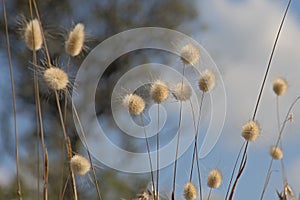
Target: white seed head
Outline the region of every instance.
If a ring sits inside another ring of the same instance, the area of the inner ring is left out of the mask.
[[[192,91],[189,85],[185,84],[180,82],[180,83],[175,84],[175,85],[172,92],[174,97],[175,97],[175,99],[180,101],[184,101],[188,100],[191,96],[192,95]]]
[[[80,23],[78,23],[74,28],[74,29],[70,31],[67,39],[65,43],[65,47],[66,53],[72,56],[77,56],[82,50],[84,45],[85,35],[84,29],[84,25]]]
[[[195,185],[191,182],[187,182],[184,187],[184,196],[186,200],[195,200],[197,197],[197,189]]]
[[[150,93],[151,97],[154,101],[155,102],[159,104],[160,103],[161,103],[167,99],[169,95],[169,89],[167,85],[163,82],[159,80],[156,80],[151,86]]]
[[[190,43],[184,46],[181,51],[181,59],[184,64],[189,65],[194,65],[199,61],[200,57],[200,52],[198,48],[194,45]]]
[[[213,188],[217,188],[221,185],[222,181],[222,173],[217,169],[213,169],[213,171],[212,169],[208,175],[207,179],[207,183],[208,187]]]
[[[278,77],[280,78],[276,78],[273,83],[273,91],[274,91],[276,95],[280,96],[284,94],[286,92],[287,88],[288,85],[286,80],[284,78]]]
[[[282,151],[279,147],[273,146],[270,148],[270,152],[269,152],[271,157],[276,160],[279,160],[283,158],[283,153]]]
[[[55,67],[52,66],[44,70],[43,76],[44,80],[48,86],[50,88],[53,90],[57,90],[55,91],[66,89],[69,82],[68,77],[68,76],[62,69]]]
[[[24,34],[24,39],[28,48],[31,50],[35,50],[36,51],[40,49],[41,49],[43,43],[43,39],[42,34],[39,23],[37,19],[34,19],[30,21],[25,25]]]
[[[255,141],[258,136],[259,136],[260,132],[260,128],[258,124],[254,121],[250,120],[252,121],[247,122],[244,126],[243,124],[242,131],[242,136],[243,136],[245,140],[250,141]]]
[[[135,94],[129,94],[125,96],[123,100],[123,105],[128,109],[130,113],[135,115],[139,115],[144,111],[145,107],[145,101],[139,96]]]
[[[285,197],[291,197],[289,198],[294,199],[296,197],[292,189],[289,185],[288,182],[285,182],[284,187],[284,193]]]
[[[81,175],[85,175],[91,168],[90,162],[84,157],[80,155],[74,155],[71,159],[70,163],[71,165],[72,171],[76,174]]]
[[[215,84],[215,77],[214,73],[210,70],[207,69],[201,73],[199,80],[199,86],[200,90],[204,92],[208,92],[212,90],[214,88]]]

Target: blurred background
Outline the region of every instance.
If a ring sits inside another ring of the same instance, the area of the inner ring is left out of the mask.
[[[52,59],[57,61],[61,66],[67,66],[68,58],[64,50],[64,36],[78,22],[84,23],[88,36],[87,45],[89,50],[71,60],[68,72],[71,80],[75,78],[77,71],[88,52],[104,40],[120,32],[134,28],[151,26],[168,28],[187,34],[205,47],[216,63],[223,79],[227,97],[227,114],[222,134],[217,144],[211,153],[200,161],[204,181],[211,168],[218,168],[223,172],[224,184],[213,193],[213,199],[223,199],[235,160],[244,139],[240,136],[241,126],[251,118],[255,103],[269,56],[287,1],[279,0],[220,0],[202,1],[190,0],[186,1],[174,0],[157,1],[93,0],[88,1],[74,0],[64,1],[46,0],[37,2]],[[275,97],[272,90],[272,81],[279,76],[285,77],[289,84],[288,92],[280,100],[280,115],[282,120],[293,99],[299,96],[300,76],[300,1],[294,1],[291,5],[277,48],[257,116],[262,129],[262,136],[250,145],[247,166],[237,188],[235,199],[258,199],[262,190],[270,158],[268,154],[269,147],[275,143],[277,136]],[[22,16],[30,18],[28,0],[8,0],[6,5],[16,88],[17,101],[21,172],[23,193],[24,199],[37,199],[37,154],[35,106],[33,80],[32,52],[28,50],[22,38],[17,21]],[[16,199],[16,180],[15,175],[13,113],[11,89],[3,19],[3,8],[1,5],[0,38],[0,92],[1,96],[0,111],[0,199]],[[100,122],[111,128],[113,134],[110,138],[125,149],[138,152],[145,151],[145,147],[118,130],[111,117],[110,96],[117,81],[126,71],[140,64],[157,61],[167,65],[173,55],[152,50],[138,50],[122,56],[111,64],[100,81],[95,98],[97,115]],[[62,161],[62,133],[54,95],[41,83],[41,99],[45,132],[45,139],[50,161],[49,188],[49,199],[57,199],[62,185],[67,178],[66,169],[62,178],[62,168],[67,169],[67,163]],[[132,199],[149,185],[150,179],[149,174],[127,174],[109,168],[101,163],[97,163],[96,170],[103,199]],[[299,145],[300,141],[299,105],[294,108],[295,123],[289,123],[284,131],[283,142],[284,159],[289,184],[297,195],[300,191],[299,171],[300,167]],[[183,200],[182,189],[187,180],[191,162],[192,146],[179,160],[177,190],[176,197]],[[97,199],[91,176],[77,178],[79,199]],[[276,190],[283,190],[279,163],[275,162],[269,186],[264,199],[276,199]],[[70,137],[74,152],[85,154],[85,150],[76,132],[70,108],[68,110],[67,131]],[[171,194],[173,164],[161,170],[161,194]],[[72,198],[72,189],[68,185],[65,196],[67,200]],[[166,125],[165,131],[176,130],[176,125]],[[43,59],[45,53],[38,51],[38,58]],[[209,190],[204,186],[206,196]],[[177,57],[177,64],[181,62]]]

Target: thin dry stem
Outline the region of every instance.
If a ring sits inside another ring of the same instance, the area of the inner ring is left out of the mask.
[[[192,164],[190,174],[190,182],[192,181],[192,177],[194,165],[195,158],[196,160],[197,170],[198,174],[199,188],[200,196],[200,200],[202,200],[203,196],[202,195],[202,187],[201,174],[199,162],[198,157],[198,149],[197,145],[198,141],[198,135],[200,124],[201,114],[204,98],[205,93],[203,92],[201,96],[199,112],[197,123],[197,125],[196,125],[194,109],[192,103],[191,99],[190,101],[190,104],[192,112],[192,116],[193,118],[195,131],[194,146],[192,158]]]
[[[172,200],[175,200],[175,194],[176,178],[177,166],[178,154],[180,139],[181,128],[182,116],[182,100],[180,100],[180,108],[179,119],[177,136],[177,140],[176,151],[174,167],[173,182],[172,192],[171,196]],[[181,87],[181,91],[180,91],[182,94],[183,86],[183,82],[185,70],[186,65],[184,64],[183,63],[182,76]]]
[[[39,154],[40,156],[39,150],[40,136],[41,134],[42,147],[43,155],[45,155],[46,155],[45,148],[44,135],[43,124],[41,108],[40,100],[39,87],[38,81],[37,64],[37,60],[36,51],[34,50],[32,51],[33,55],[33,59],[32,57],[34,68],[34,82],[35,96],[36,108],[37,128],[37,149],[38,159],[37,170],[38,176],[37,180],[38,184],[38,199],[40,199],[39,193],[40,189],[39,177],[40,175],[40,163],[39,158],[40,160]],[[32,2],[29,0],[29,5],[31,20],[33,20]],[[32,34],[32,41],[35,41],[35,34]],[[33,43],[33,49],[35,49],[35,43]],[[33,30],[34,28],[33,23],[31,29]],[[43,156],[44,162],[45,164],[45,160],[44,156]],[[45,179],[44,180],[44,185],[45,183]],[[44,176],[45,177],[45,173]]]
[[[20,172],[19,167],[20,169],[19,158],[19,152],[18,145],[19,147],[18,140],[18,135],[17,122],[17,118],[16,113],[17,115],[17,109],[15,92],[14,79],[12,67],[12,60],[11,56],[10,43],[8,30],[7,17],[5,4],[5,0],[2,0],[3,10],[4,20],[5,26],[5,30],[7,46],[7,51],[9,64],[10,74],[11,83],[11,87],[13,102],[13,109],[14,123],[15,143],[15,154],[17,179],[17,183],[18,187],[17,192],[19,199],[20,200],[22,200],[22,192],[20,176]]]
[[[159,200],[158,196],[159,192],[159,150],[160,140],[159,142],[160,138],[159,136],[160,132],[159,130],[160,128],[160,111],[159,107],[160,109],[160,104],[158,104],[158,108],[157,113],[158,111],[157,115],[158,113],[158,123],[157,121],[158,125],[157,123],[158,128],[157,137],[157,145],[156,143],[157,151],[157,167],[156,182],[157,186],[156,184],[156,200]]]
[[[98,199],[100,200],[102,199],[101,196],[99,185],[97,179],[96,174],[93,163],[89,148],[87,142],[85,135],[85,132],[81,123],[81,121],[78,114],[77,110],[75,106],[72,98],[70,94],[68,92],[68,96],[70,96],[71,102],[71,106],[74,112],[76,118],[78,122],[80,129],[82,133],[83,139],[84,144],[87,150],[88,157],[90,162],[93,175],[94,183],[97,191]]]
[[[39,25],[40,27],[43,40],[43,42],[46,54],[48,65],[49,66],[51,66],[51,61],[50,56],[47,45],[44,33],[41,22],[40,16],[37,5],[36,0],[32,0],[34,7],[37,18],[39,22]]]
[[[141,114],[142,127],[143,126],[145,138],[147,150],[148,155],[149,159],[150,171],[152,183],[152,188],[154,191],[152,191],[153,195],[154,195],[154,199],[156,198],[156,194],[159,194],[155,192],[154,178],[153,172],[153,168],[152,161],[150,153],[150,147],[148,139],[146,130],[143,117]]]
[[[209,193],[207,199],[208,200],[210,200],[211,195],[212,191],[212,188],[210,188]]]
[[[63,117],[60,104],[59,99],[58,93],[55,89],[55,95],[56,99],[57,107],[59,113],[61,125],[62,126],[64,142],[66,146],[67,151],[68,150],[67,137],[65,126],[63,119]],[[72,180],[72,184],[73,182],[75,183],[74,175],[72,175],[73,173],[71,169],[71,164],[69,161],[70,175]],[[76,190],[75,191],[73,187],[74,197],[75,200],[77,199],[77,195]]]
[[[281,141],[282,135],[282,134],[286,124],[289,120],[289,116],[292,110],[296,103],[300,100],[300,96],[293,101],[287,113],[284,121],[280,129],[278,137],[276,143],[275,147],[276,149]],[[260,200],[262,200],[264,196],[266,190],[270,177],[271,170],[273,163],[274,159],[272,156],[268,169],[267,174],[264,185],[261,195]],[[284,183],[285,185],[285,182]]]
[[[72,185],[74,196],[74,200],[77,200],[78,199],[77,194],[76,184],[75,179],[74,173],[70,164],[69,164],[70,175],[71,177]],[[67,146],[68,162],[70,163],[72,158],[72,152],[71,143],[69,137],[67,139]]]
[[[48,153],[47,149],[45,149],[44,162],[44,188],[43,186],[44,190],[44,200],[48,200],[48,183],[49,167],[48,157]]]
[[[281,22],[275,39],[273,46],[268,63],[263,79],[260,89],[258,97],[256,103],[254,111],[252,118],[253,121],[255,121],[256,116],[261,98],[265,85],[266,80],[269,73],[275,50],[279,39],[280,34],[290,6],[291,2],[291,0],[289,0]],[[240,176],[243,171],[244,167],[244,163],[246,163],[247,157],[247,151],[249,142],[247,141],[241,161],[239,169],[238,176],[236,177],[234,187],[231,189],[231,193],[230,197],[233,198],[235,188],[238,181],[238,179],[242,176]],[[240,157],[236,158],[239,159],[239,158]]]

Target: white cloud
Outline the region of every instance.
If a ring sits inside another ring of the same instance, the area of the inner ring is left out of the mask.
[[[227,120],[224,128],[237,131],[231,134],[223,133],[228,135],[228,141],[229,146],[240,146],[240,140],[235,139],[240,132],[240,126],[252,117],[255,103],[271,50],[285,7],[286,2],[282,2],[265,0],[251,0],[238,2],[234,2],[226,0],[213,0],[200,3],[201,20],[206,21],[209,26],[207,32],[201,33],[199,39],[203,45],[212,55],[222,74],[226,89],[228,103],[227,112]],[[280,100],[281,113],[282,119],[291,103],[299,93],[297,88],[300,84],[299,76],[300,72],[299,64],[300,64],[300,26],[292,12],[289,13],[282,31],[274,57],[269,75],[257,116],[262,128],[264,134],[258,144],[273,143],[277,134],[275,108],[275,96],[272,91],[272,81],[278,76],[284,76],[288,81],[290,86],[288,92]],[[293,136],[285,135],[285,139],[296,138]],[[300,112],[295,112],[296,120]],[[300,128],[296,123],[293,126]]]

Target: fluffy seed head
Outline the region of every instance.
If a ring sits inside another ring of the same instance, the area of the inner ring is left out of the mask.
[[[68,76],[62,69],[55,67],[52,66],[44,70],[43,76],[44,80],[48,86],[50,88],[53,90],[61,90],[66,89],[67,86],[69,82],[68,80]]]
[[[71,162],[71,167],[73,171],[75,174],[84,175],[90,170],[91,166],[89,161],[84,157],[80,155],[74,155],[71,159],[70,164]]]
[[[140,115],[143,111],[145,107],[145,101],[139,96],[135,94],[129,94],[125,96],[123,100],[123,105],[128,109],[130,113],[136,115]]]
[[[204,92],[208,92],[214,88],[215,84],[215,76],[213,72],[207,69],[205,71],[201,73],[199,81],[199,86],[200,90]]]
[[[256,140],[256,139],[259,135],[260,134],[260,130],[259,126],[256,122],[251,120],[252,121],[247,122],[244,126],[243,124],[242,131],[242,136],[243,136],[245,140],[249,141],[253,141]]]
[[[186,200],[195,200],[197,196],[197,189],[195,185],[191,182],[187,182],[184,187],[184,196]]]
[[[200,57],[200,52],[198,48],[194,45],[190,43],[184,46],[181,51],[181,59],[184,64],[189,65],[194,65],[199,61]]]
[[[76,56],[82,51],[84,44],[85,35],[84,30],[84,25],[80,23],[78,23],[74,28],[74,29],[70,31],[67,39],[65,43],[65,47],[66,53],[72,56]]]
[[[286,91],[288,85],[286,80],[284,78],[278,77],[280,78],[276,78],[273,83],[273,91],[274,91],[276,95],[280,96],[284,94]]]
[[[176,100],[182,101],[186,101],[187,100],[191,97],[192,93],[192,91],[189,85],[185,84],[180,82],[180,83],[175,84],[174,88],[173,89],[173,96],[174,96]]]
[[[157,103],[161,103],[167,99],[169,95],[169,90],[167,85],[163,82],[159,80],[157,80],[151,85],[150,94],[152,99]]]
[[[217,188],[221,185],[222,181],[222,173],[217,169],[213,169],[213,171],[212,169],[208,175],[207,179],[207,183],[208,187],[213,188]]]
[[[276,160],[279,160],[283,158],[283,153],[282,151],[279,147],[273,146],[270,148],[270,152],[269,152],[271,157]]]
[[[39,24],[38,20],[36,19],[34,19],[30,21],[25,25],[24,34],[24,39],[28,48],[31,50],[35,50],[36,51],[40,49],[41,49],[43,43],[42,34]]]

